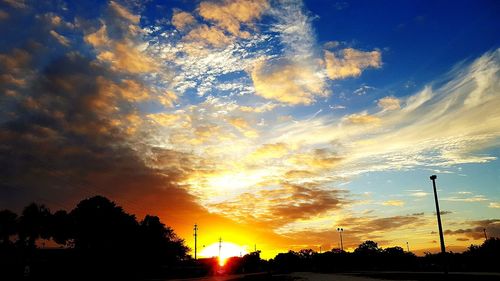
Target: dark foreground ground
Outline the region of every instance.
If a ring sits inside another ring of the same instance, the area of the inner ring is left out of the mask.
[[[470,281],[500,281],[500,273],[473,273],[453,272],[446,275],[434,272],[358,272],[338,274],[326,274],[307,272],[296,272],[288,274],[277,274],[271,275],[266,273],[262,273],[242,275],[236,275],[216,276],[188,279],[179,279],[177,280],[192,281],[265,281],[269,280],[274,281],[356,281],[403,280],[413,280],[418,281],[422,280],[435,281],[447,280]]]

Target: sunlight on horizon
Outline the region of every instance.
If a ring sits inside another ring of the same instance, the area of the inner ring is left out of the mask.
[[[199,254],[200,257],[208,258],[213,257],[219,257],[219,265],[222,266],[224,265],[228,258],[235,257],[243,256],[248,253],[246,250],[246,246],[240,246],[236,244],[229,242],[222,242],[220,249],[220,259],[219,256],[219,242],[215,242],[203,248],[203,249]]]

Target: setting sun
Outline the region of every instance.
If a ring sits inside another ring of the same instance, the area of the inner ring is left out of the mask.
[[[223,266],[228,258],[238,256],[242,256],[247,254],[246,247],[237,245],[233,243],[228,242],[224,242],[220,243],[216,242],[206,247],[199,253],[201,257],[219,257],[219,266]]]

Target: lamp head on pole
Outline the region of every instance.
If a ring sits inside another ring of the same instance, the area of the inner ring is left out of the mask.
[[[434,180],[438,177],[435,175],[434,175],[430,176],[431,181],[432,180]]]

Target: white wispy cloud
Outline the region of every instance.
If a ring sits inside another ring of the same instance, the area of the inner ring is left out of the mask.
[[[290,1],[278,1],[278,5],[274,6],[270,11],[271,15],[275,17],[276,21],[272,26],[270,30],[277,33],[282,44],[286,46],[285,51],[286,56],[298,60],[308,59],[312,56],[314,56],[315,50],[316,40],[312,26],[312,17],[306,14],[302,1],[298,0],[294,0]]]

